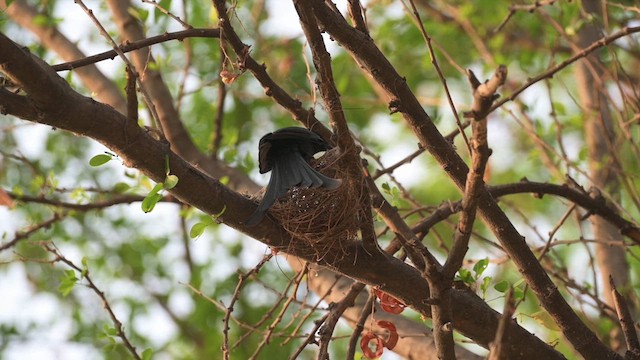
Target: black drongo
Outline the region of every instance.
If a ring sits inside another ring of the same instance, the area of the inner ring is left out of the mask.
[[[293,187],[308,188],[323,187],[329,189],[334,189],[340,186],[342,180],[329,178],[311,167],[308,162],[312,159],[314,154],[331,148],[319,135],[305,128],[299,127],[288,127],[264,135],[259,142],[259,167],[260,173],[272,172],[271,176],[264,195],[256,210],[244,224],[248,226],[254,226],[260,222],[266,212],[278,198],[284,195]]]

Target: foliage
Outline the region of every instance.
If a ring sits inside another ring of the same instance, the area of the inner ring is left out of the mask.
[[[411,357],[404,328],[392,320],[403,316],[424,329],[424,308],[441,306],[426,295],[421,305],[411,301],[418,284],[374,283],[392,277],[383,266],[350,270],[351,243],[345,245],[333,264],[321,256],[309,260],[314,264],[297,268],[288,252],[301,257],[294,239],[283,249],[271,237],[283,227],[243,227],[236,205],[246,199],[187,188],[169,156],[132,164],[128,152],[146,151],[133,137],[126,146],[110,147],[108,137],[92,139],[15,116],[0,116],[0,289],[12,311],[0,316],[0,357],[15,358],[42,345],[40,337],[56,344],[41,351],[50,358],[61,345],[66,358],[161,358],[189,359],[220,358],[220,350],[231,359],[299,357],[314,359],[327,331],[331,358],[345,358],[357,343],[364,356],[381,356],[383,348]],[[637,229],[640,216],[638,126],[638,31],[632,21],[638,10],[625,2],[605,4],[605,15],[588,14],[581,2],[541,1],[531,5],[515,5],[508,1],[376,1],[366,1],[366,19],[371,39],[406,82],[439,131],[451,141],[457,154],[470,166],[473,156],[458,130],[463,125],[467,140],[475,135],[464,116],[476,102],[466,69],[472,69],[480,80],[490,79],[500,63],[510,71],[498,101],[513,96],[488,115],[488,145],[493,151],[483,175],[492,194],[570,306],[610,349],[621,352],[619,324],[603,273],[617,273],[601,266],[598,244],[619,248],[628,282],[616,282],[636,319],[634,286],[639,276],[637,243],[625,231]],[[257,145],[261,135],[280,127],[306,124],[315,119],[333,129],[332,141],[343,141],[335,116],[323,100],[328,87],[318,79],[323,67],[314,62],[314,44],[304,35],[291,3],[250,0],[226,4],[232,28],[249,47],[239,54],[231,38],[190,36],[151,45],[152,53],[138,67],[138,91],[126,92],[126,64],[118,56],[99,65],[106,79],[81,75],[81,68],[58,72],[76,91],[104,103],[91,80],[114,87],[120,101],[107,104],[126,114],[126,95],[136,97],[138,116],[125,119],[144,128],[160,148],[177,153],[228,191],[254,193],[267,179],[258,175]],[[379,194],[424,248],[443,264],[456,247],[464,221],[460,211],[469,203],[449,172],[406,120],[406,108],[394,109],[393,89],[386,88],[346,46],[321,26],[331,59],[333,79],[353,139]],[[473,290],[487,307],[503,312],[505,294],[512,293],[517,322],[568,358],[581,356],[540,301],[513,254],[480,211],[471,224],[469,248],[444,291]],[[84,2],[93,12],[83,12],[84,3],[1,1],[0,31],[51,65],[68,62],[63,49],[77,46],[90,55],[112,47],[91,20],[101,24],[117,44],[126,40],[114,2]],[[128,6],[128,13],[145,36],[220,26],[218,8],[223,1],[145,1]],[[360,341],[347,341],[358,318],[345,316],[334,331],[326,315],[335,312],[350,288],[329,291],[334,285],[318,285],[321,268],[376,286],[366,307],[367,290],[355,302],[358,314],[381,309],[360,323]],[[599,135],[584,130],[595,110],[587,108],[578,73],[585,62],[591,61],[602,106],[608,108],[614,136],[605,154],[597,158],[589,147]],[[439,283],[417,264],[401,228],[375,202],[375,191],[371,190],[376,247],[397,249],[392,253],[432,286]],[[627,224],[611,239],[596,238],[586,219],[611,214]],[[589,54],[580,52],[593,43],[580,37],[593,25],[605,37],[630,27],[629,33]],[[1,113],[13,114],[7,99],[25,93],[2,64]],[[262,65],[269,77],[293,99],[289,104],[259,81],[259,70],[250,68],[249,57]],[[152,71],[169,92],[163,102],[146,83]],[[214,211],[193,207],[188,200],[218,196]],[[69,44],[50,43],[41,31],[55,29],[70,40]],[[499,185],[524,186],[533,182],[541,192],[520,190],[504,195]],[[615,179],[600,185],[596,178],[612,166]],[[460,342],[455,342],[458,358],[475,358]],[[546,183],[564,185],[562,194],[544,187]],[[337,8],[353,24],[344,1]],[[174,120],[186,135],[167,127]],[[34,9],[31,18],[15,9]],[[164,112],[165,107],[175,108],[176,118]],[[365,243],[358,254],[371,255]],[[485,348],[489,344],[465,334]]]

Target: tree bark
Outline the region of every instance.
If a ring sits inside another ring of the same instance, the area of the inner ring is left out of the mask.
[[[615,146],[616,138],[612,116],[606,94],[606,74],[597,53],[593,53],[582,62],[577,65],[575,74],[578,85],[580,101],[584,116],[586,145],[588,150],[589,173],[594,187],[602,192],[606,192],[616,199],[620,188],[619,176],[621,171],[618,164],[615,160],[617,150]],[[618,230],[601,217],[596,216],[591,217],[596,253],[596,259],[599,269],[601,287],[601,293],[608,305],[615,309],[609,278],[613,278],[625,295],[628,295],[629,283],[629,265],[626,259],[624,247],[609,245],[614,241],[623,242],[623,237]],[[578,48],[584,48],[595,42],[602,37],[602,30],[599,25],[602,18],[599,0],[583,0],[582,5],[585,15],[592,15],[596,20],[589,21],[585,17],[585,24],[578,33]],[[625,341],[620,330],[616,326],[612,332],[611,344],[613,349],[620,353],[625,351]],[[628,302],[631,307],[633,302]]]

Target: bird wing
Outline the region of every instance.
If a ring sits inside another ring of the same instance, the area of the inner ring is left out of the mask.
[[[259,146],[259,165],[260,173],[272,172],[269,182],[262,200],[250,218],[244,224],[248,226],[253,226],[259,223],[267,211],[277,199],[284,195],[293,187],[311,188],[322,187],[329,189],[334,189],[340,186],[342,180],[329,178],[312,168],[307,161],[316,153],[330,148],[328,144],[318,135],[305,128],[297,127],[288,127],[267,134],[261,138]]]

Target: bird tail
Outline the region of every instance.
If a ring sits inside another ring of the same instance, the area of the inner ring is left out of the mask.
[[[277,199],[284,195],[293,187],[310,188],[315,188],[322,187],[331,190],[338,188],[342,183],[342,179],[333,179],[322,174],[310,166],[298,152],[292,152],[285,154],[274,163],[270,180],[263,197],[260,203],[252,215],[245,223],[246,226],[255,226],[261,221],[267,211]]]

